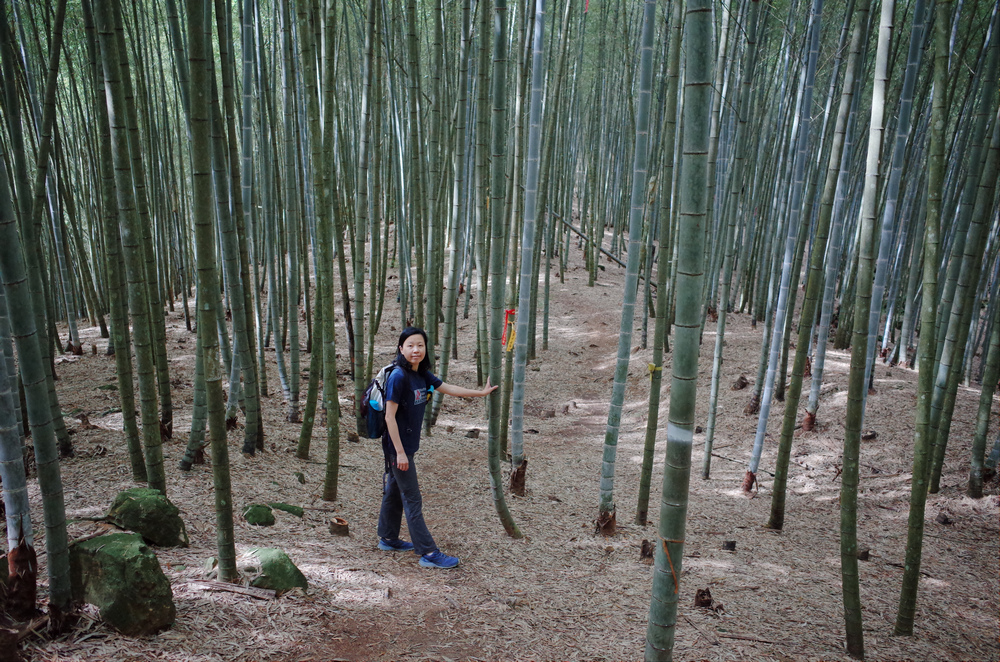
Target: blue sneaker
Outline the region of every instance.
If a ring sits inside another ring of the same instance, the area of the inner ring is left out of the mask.
[[[459,563],[458,557],[449,556],[437,550],[420,557],[419,564],[420,566],[433,568],[448,569],[456,567]]]
[[[409,551],[414,549],[414,545],[410,542],[399,539],[393,539],[379,538],[378,547],[381,551]]]

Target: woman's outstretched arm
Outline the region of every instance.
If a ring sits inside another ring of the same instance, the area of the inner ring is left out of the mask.
[[[485,397],[499,387],[491,385],[488,377],[486,384],[481,390],[471,389],[447,383],[443,383],[436,389],[443,394],[460,397]]]

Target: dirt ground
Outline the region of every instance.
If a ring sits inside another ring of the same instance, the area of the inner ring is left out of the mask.
[[[32,636],[23,646],[31,660],[566,660],[632,660],[642,658],[653,568],[639,559],[641,542],[656,539],[655,527],[634,524],[647,406],[649,349],[639,349],[641,316],[637,319],[617,456],[615,489],[619,531],[611,539],[595,535],[602,451],[619,334],[623,272],[611,263],[592,289],[575,250],[564,283],[553,281],[549,345],[529,367],[526,389],[527,497],[506,496],[524,539],[505,536],[493,506],[486,457],[486,415],[483,400],[446,399],[436,430],[423,441],[418,460],[427,522],[441,549],[462,559],[451,572],[420,568],[414,555],[380,552],[375,546],[382,463],[378,441],[342,442],[339,501],[322,502],[324,431],[316,428],[310,462],[293,457],[299,426],[287,423],[272,357],[264,406],[267,451],[251,459],[240,456],[241,429],[229,434],[236,511],[248,503],[281,501],[306,507],[304,518],[277,511],[275,527],[253,527],[236,518],[237,552],[256,546],[282,547],[308,578],[309,589],[270,600],[216,590],[201,582],[203,562],[216,553],[211,468],[202,464],[186,475],[176,469],[190,426],[195,338],[185,330],[180,306],[168,318],[176,434],[165,446],[169,498],[181,509],[192,545],[184,549],[156,549],[178,607],[176,624],[157,636],[125,638],[104,625],[90,606],[78,628],[54,641]],[[839,553],[839,472],[849,354],[830,349],[817,430],[795,437],[784,531],[763,529],[769,512],[775,449],[784,405],[777,401],[772,409],[757,493],[747,498],[740,489],[758,419],[742,414],[751,391],[728,388],[741,373],[754,382],[762,332],[739,314],[730,316],[711,479],[700,479],[705,434],[696,434],[675,653],[678,660],[845,660]],[[878,365],[866,423],[878,436],[862,445],[858,538],[870,557],[860,563],[866,653],[869,660],[995,660],[999,659],[998,486],[992,482],[980,501],[964,495],[979,389],[961,388],[940,492],[929,498],[915,636],[892,636],[903,565],[911,471],[916,373]],[[114,365],[95,329],[83,328],[88,353],[58,365],[61,403],[74,433],[76,456],[61,463],[68,517],[101,517],[117,492],[132,486],[116,392],[100,387],[115,384]],[[471,387],[474,383],[475,312],[460,324],[459,353],[447,381]],[[715,329],[710,323],[701,350],[698,423],[705,426]],[[399,329],[398,310],[389,296],[376,362],[389,361]],[[664,434],[660,433],[649,518],[655,522],[662,473]],[[327,528],[334,515],[349,521],[350,537],[334,537]],[[70,523],[71,539],[90,534],[100,526],[90,520]],[[717,609],[694,607],[695,591],[709,587]],[[35,528],[42,520],[37,482],[30,482]],[[352,413],[351,388],[341,384],[344,415]],[[81,412],[98,428],[85,430],[75,416]],[[338,338],[345,366],[346,342]]]

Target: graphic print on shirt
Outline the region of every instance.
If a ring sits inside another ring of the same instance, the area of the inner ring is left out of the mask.
[[[414,399],[413,404],[418,405],[423,404],[427,402],[427,388],[413,389],[413,395]]]

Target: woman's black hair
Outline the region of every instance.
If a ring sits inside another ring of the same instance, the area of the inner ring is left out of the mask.
[[[409,361],[402,354],[400,349],[406,340],[410,337],[418,334],[422,336],[424,340],[426,349],[425,355],[419,364],[417,372],[422,375],[431,371],[432,367],[430,357],[430,349],[426,332],[420,328],[411,326],[406,328],[401,333],[397,345],[397,353],[394,361],[395,365],[412,371],[412,367]]]

